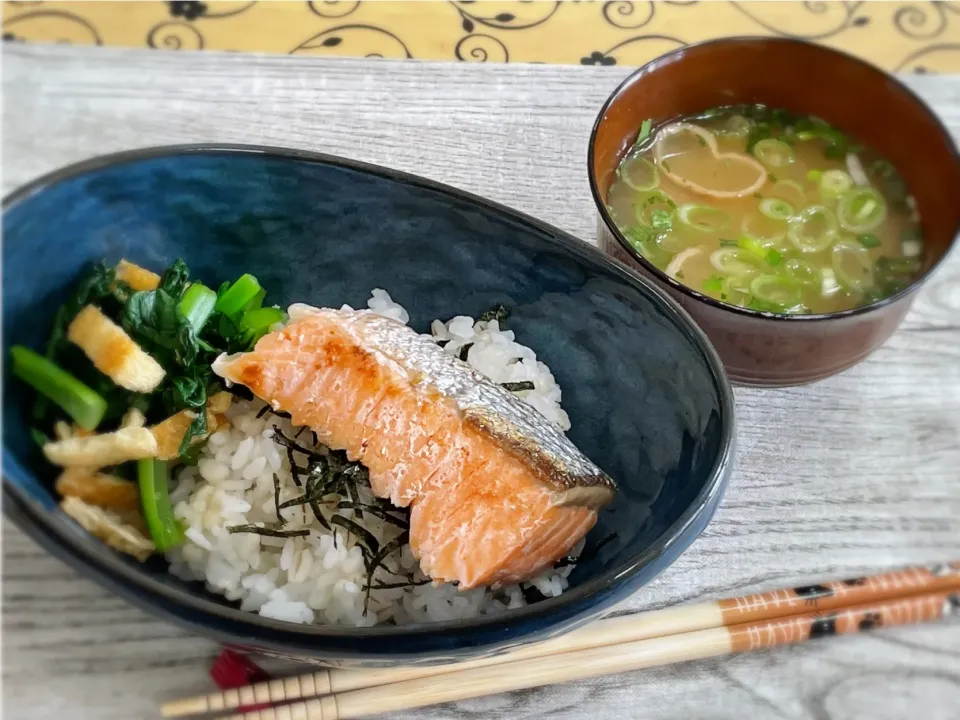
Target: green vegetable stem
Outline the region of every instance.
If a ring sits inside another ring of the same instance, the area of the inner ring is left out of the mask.
[[[14,346],[11,350],[14,375],[26,382],[65,411],[84,429],[93,430],[98,426],[107,409],[107,402],[103,397],[51,361],[26,347]]]
[[[164,552],[180,544],[183,539],[183,531],[179,522],[174,516],[169,497],[169,476],[167,462],[146,457],[138,461],[138,481],[141,497],[142,510],[152,539],[159,552]]]
[[[185,290],[179,304],[180,311],[193,328],[195,333],[199,333],[214,312],[217,296],[214,291],[202,284],[196,282]]]
[[[249,306],[259,295],[262,302],[262,289],[256,277],[249,274],[244,274],[234,283],[221,293],[216,302],[215,310],[227,316],[236,321]]]
[[[263,307],[245,312],[238,326],[243,337],[243,341],[252,347],[259,339],[269,332],[270,328],[275,324],[286,320],[286,314],[278,308],[270,307],[264,308]]]

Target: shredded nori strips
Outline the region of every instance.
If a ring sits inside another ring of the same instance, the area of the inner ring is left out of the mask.
[[[259,419],[268,413],[281,418],[290,419],[291,415],[288,413],[283,411],[275,410],[269,405],[265,405],[264,407],[259,410],[256,416]]]
[[[319,499],[326,491],[325,485],[321,484],[320,481],[323,477],[320,471],[327,466],[322,456],[318,456],[316,461],[309,466],[309,470],[305,486],[305,494],[308,503],[315,517],[322,527],[328,531],[332,530],[332,526],[323,514],[320,505]]]
[[[274,473],[273,478],[275,511],[279,525],[282,526],[287,521],[281,516],[280,495],[280,480],[278,474]]]
[[[428,578],[427,579],[415,581],[413,580],[409,580],[405,582],[385,583],[378,581],[372,585],[368,585],[364,590],[375,589],[392,589],[416,587],[426,585],[432,583],[432,579]]]
[[[351,502],[353,511],[358,519],[363,519],[363,506],[360,501],[359,491],[355,483],[344,480],[342,484]],[[347,475],[346,471],[341,473],[341,477],[345,477]],[[341,510],[342,503],[336,507]]]
[[[390,510],[385,509],[381,506],[361,503],[352,501],[340,501],[337,505],[337,510],[353,510],[355,511],[364,510],[370,514],[398,527],[405,530],[409,528],[409,522],[404,518],[391,514]]]
[[[275,476],[275,504],[278,520],[283,523],[281,511],[286,508],[308,504],[320,525],[330,532],[337,525],[356,538],[356,543],[362,552],[367,578],[364,611],[368,608],[371,589],[392,587],[410,587],[430,582],[408,580],[402,583],[388,584],[374,581],[374,575],[381,569],[393,575],[403,576],[400,566],[395,571],[385,564],[386,559],[409,542],[409,510],[402,508],[396,508],[385,499],[376,497],[369,503],[362,502],[359,487],[370,487],[369,470],[360,463],[350,460],[345,451],[339,450],[320,451],[311,449],[297,442],[298,434],[292,438],[286,436],[276,424],[273,428],[275,441],[285,448],[294,482],[303,489],[302,495],[280,503],[279,498],[279,477]],[[350,511],[360,520],[367,513],[399,528],[403,532],[382,546],[375,535],[339,511]],[[308,534],[309,530],[285,531],[273,528],[260,528],[252,526],[239,526],[230,532],[254,532],[268,536],[285,537]],[[333,507],[332,515],[328,520],[321,510],[321,504]],[[306,467],[297,463],[297,454],[306,458]],[[338,496],[337,500],[322,500],[331,495]],[[337,533],[333,532],[333,539],[336,546]]]
[[[367,612],[374,575],[378,567],[382,566],[385,558],[409,542],[409,531],[404,531],[397,536],[391,541],[384,545],[382,549],[374,554],[367,566],[367,581],[365,590],[364,609],[364,615]]]
[[[230,526],[225,529],[231,534],[242,533],[248,533],[271,537],[287,538],[290,537],[304,537],[310,534],[309,529],[291,530],[284,530],[271,528],[261,527],[251,524],[244,525]]]
[[[291,471],[292,478],[297,487],[302,487],[302,483],[299,475],[300,469],[295,460],[293,448],[288,446],[286,449]]]
[[[535,390],[535,384],[531,381],[520,381],[518,382],[508,382],[500,383],[503,388],[509,391],[514,392],[530,390]]]
[[[302,446],[293,440],[286,437],[279,427],[278,425],[273,425],[272,428],[274,432],[274,440],[289,450],[292,450],[303,454],[310,457],[319,455],[321,454]]]
[[[370,558],[375,557],[380,547],[379,542],[374,535],[365,528],[352,520],[339,515],[334,515],[330,521],[332,524],[337,525],[356,535],[361,545],[361,549],[366,551],[365,554],[369,553]]]
[[[467,362],[470,348],[475,344],[473,343],[467,343],[461,347],[458,356],[459,359],[464,362]]]

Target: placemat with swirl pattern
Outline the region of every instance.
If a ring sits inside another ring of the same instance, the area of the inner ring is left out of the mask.
[[[783,35],[813,40],[861,56],[888,70],[903,72],[960,72],[960,2],[839,2],[670,0],[638,2],[455,1],[445,2],[326,0],[275,2],[152,2],[4,2],[3,7],[3,40],[9,42],[62,42],[180,50],[212,50],[357,57],[409,58],[474,62],[530,62],[599,65],[639,65],[677,46],[710,38],[742,34]]]

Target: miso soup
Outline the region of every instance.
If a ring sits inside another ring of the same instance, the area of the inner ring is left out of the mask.
[[[923,243],[915,204],[897,170],[885,158],[817,118],[756,105],[722,107],[655,127],[645,121],[634,146],[621,161],[607,197],[607,208],[621,232],[643,257],[678,281],[717,300],[760,311],[795,314],[836,312],[875,302],[908,286],[920,271]]]

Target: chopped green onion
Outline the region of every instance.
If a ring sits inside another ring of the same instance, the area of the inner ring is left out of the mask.
[[[763,247],[777,244],[784,239],[786,234],[782,221],[773,221],[768,218],[760,217],[750,214],[743,217],[741,221],[741,230],[742,236],[739,242],[742,246],[743,238],[750,238]]]
[[[646,227],[633,227],[624,231],[624,235],[632,247],[636,249],[639,254],[659,269],[663,269],[672,257],[659,246],[657,235],[650,229]]]
[[[660,211],[667,214],[672,218],[676,205],[672,198],[661,190],[656,189],[640,193],[635,203],[635,219],[641,225],[653,228],[654,213]]]
[[[857,187],[843,194],[840,199],[837,209],[837,217],[842,227],[847,230],[854,233],[864,233],[875,229],[885,220],[887,212],[887,204],[882,195],[871,187]]]
[[[655,164],[640,156],[635,156],[625,162],[618,170],[620,178],[625,184],[634,189],[642,192],[652,190],[658,186],[660,182],[659,171]]]
[[[677,209],[677,217],[681,224],[702,232],[718,232],[724,230],[729,224],[729,215],[721,210],[705,205],[700,205],[693,203],[684,203]]]
[[[772,266],[778,266],[782,261],[783,257],[781,253],[776,250],[771,248],[772,249],[768,249],[764,256],[767,263]]]
[[[740,248],[722,248],[713,252],[710,257],[710,263],[718,272],[724,275],[743,275],[754,274],[764,268],[764,260],[755,254]]]
[[[818,184],[821,197],[826,201],[830,201],[835,200],[851,189],[854,185],[853,179],[848,173],[841,170],[834,169],[823,172]]]
[[[45,357],[23,346],[13,346],[11,350],[13,374],[31,386],[42,395],[58,405],[85,430],[93,430],[99,425],[107,409],[107,401],[92,389]]]
[[[751,275],[733,275],[724,279],[722,295],[722,299],[730,303],[743,306],[747,304],[751,299],[750,288],[750,281]]]
[[[873,263],[866,249],[856,242],[849,240],[841,240],[834,245],[832,252],[832,264],[835,275],[840,284],[847,289],[860,292],[874,285],[873,275]]]
[[[650,137],[652,129],[652,119],[645,119],[641,124],[639,132],[637,139],[637,144],[643,143],[647,139]]]
[[[717,134],[722,136],[747,138],[753,126],[751,121],[741,115],[731,115],[718,130]]]
[[[271,327],[279,322],[285,322],[287,315],[278,308],[267,308],[259,308],[246,312],[240,320],[239,329],[245,341],[252,347],[262,337],[269,332]]]
[[[655,231],[662,232],[669,232],[673,228],[672,214],[666,210],[658,209],[650,212],[651,226]]]
[[[263,301],[265,299],[266,291],[262,286],[259,291],[243,308],[244,312],[256,309],[262,307]]]
[[[836,279],[834,271],[830,268],[823,268],[821,271],[822,282],[821,280],[821,293],[825,298],[833,295],[840,291],[840,287]]]
[[[880,239],[875,235],[871,233],[866,233],[858,236],[857,239],[864,248],[875,248],[880,247],[881,243]]]
[[[757,276],[751,280],[750,287],[751,292],[754,297],[779,309],[786,310],[798,304],[801,300],[801,289],[798,283],[790,278],[778,275],[765,274]]]
[[[185,290],[179,304],[179,309],[190,323],[196,333],[199,333],[214,311],[217,300],[217,294],[212,290],[201,283],[193,283]]]
[[[778,168],[787,166],[795,162],[795,156],[792,148],[784,142],[773,138],[767,138],[759,141],[753,146],[753,153],[757,159],[767,166],[773,168]]]
[[[795,212],[793,206],[784,200],[777,198],[766,198],[760,202],[759,207],[761,214],[768,218],[776,220],[788,220]]]
[[[807,199],[805,191],[802,185],[795,180],[789,179],[780,179],[775,182],[771,188],[769,194],[772,197],[778,197],[791,203],[795,206],[800,206],[806,203]]]
[[[144,458],[137,462],[138,481],[144,517],[152,539],[158,551],[164,552],[180,544],[183,539],[183,530],[179,522],[174,516],[169,497],[169,476],[167,462],[151,458]]]
[[[898,258],[880,257],[877,261],[877,265],[882,267],[886,271],[902,274],[912,274],[918,272],[922,266],[918,259],[910,258]]]
[[[795,258],[790,258],[783,262],[782,272],[787,276],[804,286],[816,286],[821,284],[822,279],[820,270],[812,263],[806,260]]]
[[[247,307],[250,303],[255,301],[262,289],[256,278],[249,274],[244,274],[220,295],[215,306],[216,311],[232,318],[238,317]]]
[[[788,228],[788,237],[795,247],[806,253],[822,251],[829,247],[835,239],[837,228],[837,218],[826,206],[812,205],[802,210],[789,221]]]
[[[756,257],[765,260],[769,247],[757,239],[749,236],[743,236],[737,241],[737,246],[751,253]]]
[[[690,246],[690,239],[681,233],[672,230],[667,232],[662,232],[656,233],[656,244],[663,250],[669,253],[674,254],[682,251],[686,249]]]
[[[806,174],[806,179],[811,182],[819,184],[823,174],[821,170],[811,169]]]
[[[703,281],[702,287],[705,292],[713,294],[719,294],[723,291],[724,278],[718,275],[712,275],[712,276]]]

